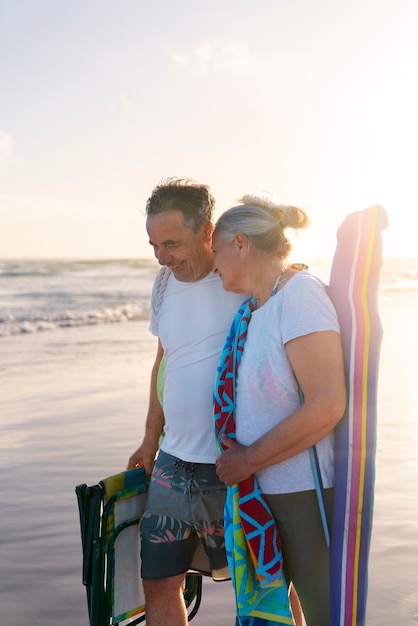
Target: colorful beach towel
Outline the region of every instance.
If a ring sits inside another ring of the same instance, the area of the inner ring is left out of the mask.
[[[238,619],[241,626],[267,626],[271,624],[294,624],[289,605],[288,592],[282,566],[281,542],[276,527],[274,519],[254,476],[251,476],[243,482],[228,488],[225,509],[225,539],[228,562],[236,594]],[[237,369],[241,358],[251,315],[256,305],[254,299],[248,299],[240,308],[233,322],[220,359],[215,386],[214,405],[215,429],[219,451],[223,451],[221,433],[235,439],[235,386]]]

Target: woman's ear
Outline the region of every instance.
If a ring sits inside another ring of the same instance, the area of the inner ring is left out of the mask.
[[[241,257],[243,258],[247,256],[249,251],[249,247],[250,247],[248,238],[243,234],[241,233],[236,233],[234,237],[234,242]]]

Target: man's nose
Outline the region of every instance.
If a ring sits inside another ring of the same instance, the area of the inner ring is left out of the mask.
[[[171,258],[171,255],[165,250],[161,248],[160,248],[156,254],[157,258],[158,261],[160,265],[166,265],[170,262]]]

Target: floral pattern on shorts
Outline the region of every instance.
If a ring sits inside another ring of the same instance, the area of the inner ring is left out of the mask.
[[[203,540],[206,545],[211,548],[223,548],[225,544],[224,539],[224,535],[223,520],[218,520],[214,522],[208,522],[204,520],[189,522],[164,515],[149,515],[145,514],[144,517],[154,517],[155,531],[148,533],[148,541],[155,543],[161,543],[175,541],[179,541],[189,539],[194,530],[198,537]]]

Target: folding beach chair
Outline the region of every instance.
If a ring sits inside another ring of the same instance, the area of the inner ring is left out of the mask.
[[[113,626],[125,624],[131,626],[144,622],[146,618],[144,595],[140,575],[140,549],[139,522],[145,503],[148,480],[143,467],[109,477],[92,486],[82,484],[75,487],[79,509],[83,558],[82,581],[86,588],[89,619],[90,626]],[[196,615],[201,602],[202,582],[201,576],[194,572],[190,572],[185,576],[184,597],[190,620]]]

